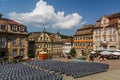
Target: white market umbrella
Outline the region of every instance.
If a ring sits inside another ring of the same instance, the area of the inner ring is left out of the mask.
[[[104,55],[109,55],[113,53],[108,51],[104,51],[99,54]]]
[[[111,54],[116,55],[120,55],[120,52],[114,52]]]
[[[94,54],[97,53],[93,51],[89,53]]]

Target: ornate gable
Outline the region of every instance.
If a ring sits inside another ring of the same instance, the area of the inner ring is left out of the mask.
[[[38,40],[39,41],[45,41],[43,40],[47,41],[50,41],[50,36],[45,32],[46,33],[43,32],[39,35]]]
[[[108,17],[107,16],[103,16],[101,19],[101,27],[105,27],[108,26],[110,21]]]
[[[107,26],[115,26],[119,23],[120,13],[119,11],[119,13],[111,14],[112,15],[107,15],[102,17],[98,20],[96,21],[95,26],[96,27],[101,27],[105,28]]]
[[[54,39],[53,40],[57,42],[60,41],[62,41],[62,39],[60,35],[58,34],[54,34]]]

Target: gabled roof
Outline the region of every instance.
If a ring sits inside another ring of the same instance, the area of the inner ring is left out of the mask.
[[[22,25],[22,24],[19,23],[13,20],[10,19],[6,19],[6,18],[0,18],[0,21],[4,21],[6,23],[11,25],[18,25],[19,26],[19,25]],[[23,25],[24,26],[24,25]]]
[[[84,25],[82,28],[78,29],[77,30],[74,35],[75,36],[80,35],[91,34],[93,29],[93,25],[89,24],[91,25]]]
[[[69,38],[67,39],[63,39],[64,44],[66,42],[73,42],[73,38]]]
[[[93,25],[91,24],[87,25],[85,25],[79,29],[77,29],[77,31],[82,30],[89,29],[93,28]]]
[[[16,25],[17,27],[20,26],[24,26],[26,29],[26,25],[25,27],[23,24],[21,24],[18,22],[14,20],[5,18],[2,18],[2,14],[0,12],[0,22],[2,22],[4,24],[12,25]]]
[[[108,18],[111,19],[120,17],[120,11],[119,13],[108,15]]]
[[[40,33],[36,33],[32,32],[34,33],[30,33],[28,37],[30,39],[34,39],[38,37]]]

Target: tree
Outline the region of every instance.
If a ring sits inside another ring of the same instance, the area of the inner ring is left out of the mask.
[[[76,52],[75,48],[71,48],[70,53],[71,56],[75,57],[76,53]]]
[[[28,53],[28,57],[30,58],[34,58],[35,56],[36,55],[32,53]]]

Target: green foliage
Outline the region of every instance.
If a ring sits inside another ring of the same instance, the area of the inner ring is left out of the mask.
[[[76,61],[86,61],[86,57],[84,56],[83,56],[79,58],[75,58]]]
[[[17,63],[17,60],[15,59],[12,60],[13,63]]]
[[[90,55],[90,60],[94,60],[94,56],[92,55]]]
[[[78,58],[81,60],[86,60],[86,57],[80,57],[82,58]]]
[[[31,53],[33,54],[29,53],[28,54],[29,59],[30,58],[34,58],[35,56],[35,54]]]
[[[72,36],[62,35],[61,34],[62,39],[66,39],[73,38]]]
[[[86,60],[86,56],[82,56],[76,59],[82,60]]]
[[[70,53],[71,56],[75,57],[76,53],[76,52],[75,48],[71,48]]]
[[[6,60],[8,60],[8,56],[7,56],[3,57],[4,62]]]

